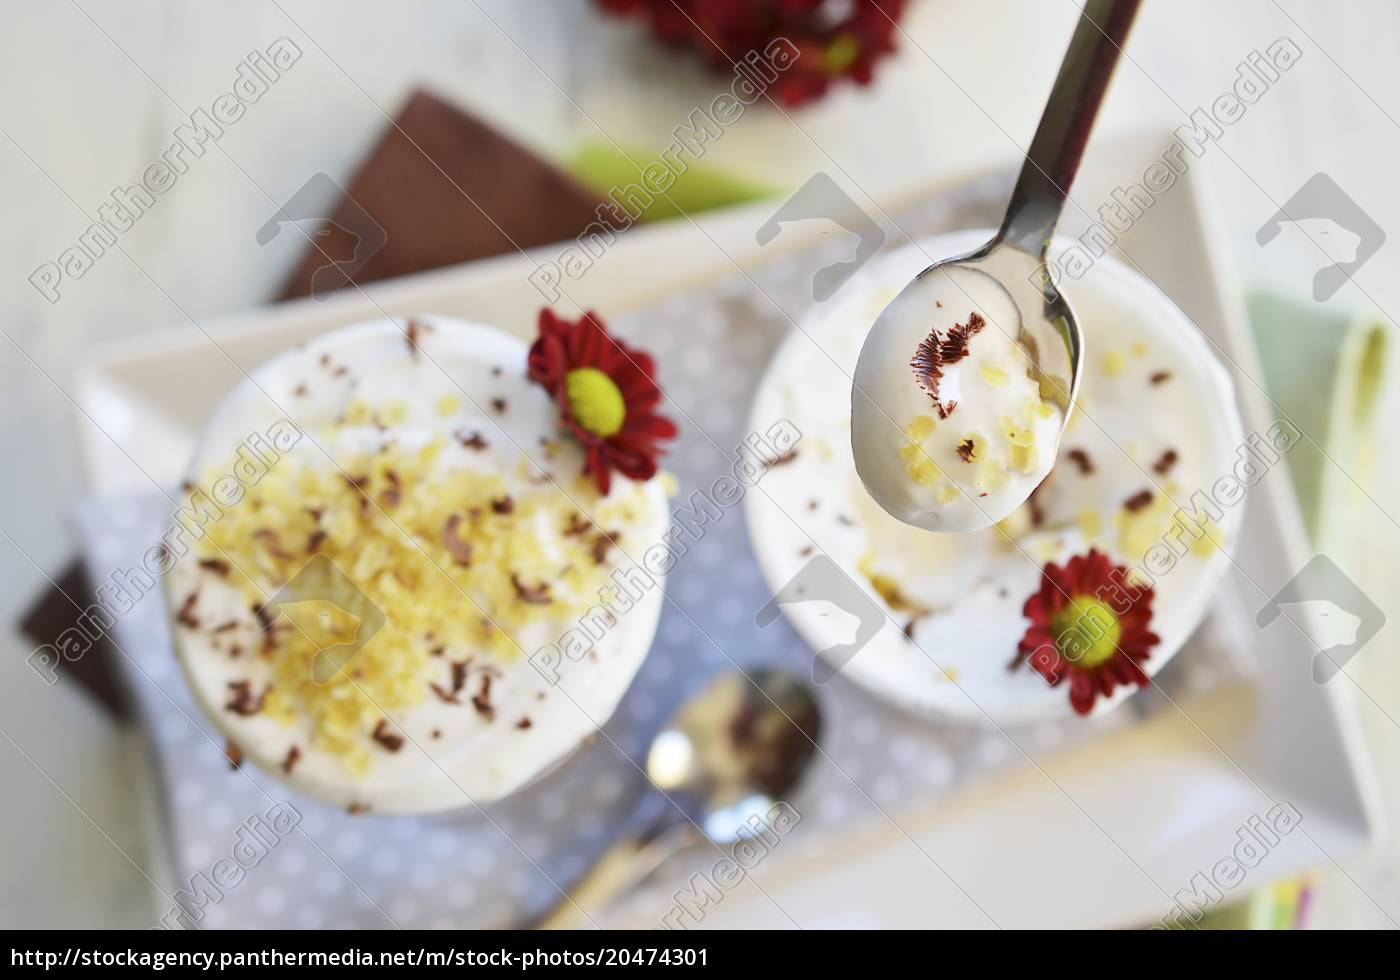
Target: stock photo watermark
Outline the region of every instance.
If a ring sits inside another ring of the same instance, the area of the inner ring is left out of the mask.
[[[174,566],[176,560],[189,552],[188,536],[196,540],[203,538],[209,525],[216,523],[304,437],[302,431],[288,419],[278,419],[262,433],[254,432],[237,447],[230,471],[215,478],[206,489],[188,486],[189,504],[178,505],[170,525],[157,542],[146,550],[138,564],[113,570],[106,581],[94,589],[97,599],[80,616],[52,642],[39,646],[25,659],[29,666],[50,687],[59,680],[58,665],[77,662],[113,629],[118,619],[132,610]]]
[[[886,239],[885,231],[826,172],[819,172],[803,184],[756,232],[755,239],[760,246],[767,246],[777,238],[783,226],[799,221],[820,220],[833,224],[856,239],[851,258],[831,263],[816,270],[812,276],[811,294],[814,301],[825,302],[882,247]]]
[[[301,813],[290,803],[278,800],[265,814],[251,816],[240,825],[229,853],[215,861],[208,870],[197,871],[188,880],[187,885],[173,893],[171,906],[161,917],[156,928],[164,930],[196,928],[211,905],[217,905],[234,889],[295,829],[302,819]]]
[[[672,527],[664,539],[648,548],[638,561],[612,571],[609,583],[598,590],[598,602],[585,611],[576,624],[562,632],[558,639],[537,649],[527,659],[551,686],[560,680],[559,668],[565,661],[578,663],[648,594],[659,588],[662,579],[706,533],[709,527],[725,518],[776,462],[790,457],[803,434],[787,419],[779,419],[762,432],[751,432],[736,450],[732,470],[717,477],[709,488],[693,492],[686,505],[675,508]]]
[[[1313,299],[1319,303],[1327,300],[1380,249],[1386,240],[1386,233],[1355,200],[1343,190],[1329,174],[1319,172],[1307,180],[1256,232],[1256,241],[1261,246],[1267,246],[1280,236],[1286,223],[1296,226],[1310,242],[1323,252],[1330,262],[1315,272],[1312,288]]]
[[[1186,886],[1172,895],[1173,907],[1163,915],[1154,929],[1182,929],[1195,926],[1209,910],[1219,904],[1246,879],[1250,871],[1254,869],[1298,827],[1302,819],[1300,812],[1290,803],[1284,801],[1275,804],[1262,815],[1254,813],[1236,829],[1236,841],[1229,854],[1222,857],[1207,869],[1198,870],[1188,881]]]
[[[1074,244],[1033,272],[1031,281],[1038,286],[1058,284],[1065,276],[1077,281],[1160,201],[1205,153],[1226,134],[1226,130],[1242,120],[1251,106],[1259,102],[1302,57],[1302,49],[1288,37],[1279,37],[1262,51],[1254,50],[1238,63],[1232,88],[1189,113],[1189,123],[1175,129],[1172,140],[1159,157],[1145,168],[1139,181],[1117,186],[1097,210],[1097,218]]]
[[[127,186],[117,186],[96,210],[98,220],[87,227],[70,247],[64,248],[53,260],[42,262],[26,279],[50,305],[60,300],[64,282],[83,278],[106,252],[117,245],[118,237],[126,233],[191,169],[192,160],[203,158],[209,143],[217,143],[230,128],[301,58],[302,51],[291,39],[281,36],[261,51],[253,51],[235,67],[235,80],[230,90],[217,95],[206,107],[198,108],[173,129],[170,147],[144,168],[138,181]]]
[[[706,154],[708,147],[743,117],[748,107],[760,99],[781,74],[795,63],[800,52],[792,42],[782,37],[770,41],[761,54],[754,50],[736,64],[730,91],[718,94],[707,106],[694,107],[686,121],[672,129],[670,145],[642,168],[639,181],[613,187],[595,211],[596,218],[555,259],[542,261],[526,278],[547,302],[554,303],[562,296],[561,281],[581,279],[617,240],[617,234],[638,222],[658,197],[666,195],[677,179]]]
[[[884,621],[884,614],[878,604],[824,552],[813,556],[755,615],[755,624],[761,629],[766,629],[777,620],[782,607],[801,603],[815,609],[818,618],[829,633],[830,640],[814,653],[812,664],[812,681],[820,686],[828,683],[879,631]]]
[[[1257,614],[1256,622],[1261,629],[1266,628],[1282,615],[1306,633],[1317,649],[1311,663],[1312,679],[1319,684],[1327,684],[1341,672],[1343,667],[1363,649],[1385,624],[1386,618],[1380,607],[1326,555],[1320,554],[1313,557]]]
[[[286,225],[298,226],[309,239],[322,260],[311,275],[311,297],[316,300],[322,300],[338,289],[352,282],[354,277],[387,242],[387,231],[327,173],[315,173],[257,230],[256,239],[258,246],[266,246],[276,239]],[[325,219],[321,216],[328,202],[340,201],[335,219]]]
[[[669,930],[688,929],[701,923],[746,876],[759,866],[800,822],[801,814],[787,802],[774,802],[765,814],[754,813],[747,818],[743,835],[729,850],[728,855],[717,860],[709,870],[695,873],[688,881],[688,887],[678,890],[673,897],[672,905],[661,918],[661,928]]]

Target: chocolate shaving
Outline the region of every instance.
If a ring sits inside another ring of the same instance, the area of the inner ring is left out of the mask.
[[[369,812],[371,808],[369,804],[353,802],[347,806],[347,813],[353,816]]]
[[[264,604],[264,606],[253,606],[252,610],[258,622],[259,628],[265,633],[272,631],[275,617]]]
[[[244,757],[242,752],[238,745],[230,740],[226,744],[224,755],[228,762],[230,770],[237,770],[241,767]]]
[[[289,749],[281,765],[281,767],[284,773],[290,774],[300,758],[301,754],[300,748],[293,744]]]
[[[956,447],[956,452],[960,459],[967,463],[971,463],[973,454],[975,450],[975,442],[970,438],[965,440]]]
[[[914,629],[918,622],[929,614],[925,611],[920,611],[912,616],[906,623],[903,628],[904,635],[912,642]]]
[[[593,528],[593,522],[577,512],[570,514],[568,523],[563,532],[565,536],[575,536],[586,532]]]
[[[1166,371],[1156,371],[1150,377],[1150,383],[1155,386],[1166,382],[1171,376],[1170,372]]]
[[[797,458],[797,450],[793,449],[774,458],[764,462],[765,468],[769,469],[788,464]]]
[[[1073,448],[1066,453],[1066,457],[1077,466],[1082,475],[1088,475],[1094,472],[1095,468],[1089,456],[1085,450],[1078,448]]]
[[[405,334],[408,347],[412,358],[417,361],[420,349],[419,342],[420,333],[430,328],[413,319],[409,319],[406,324]]]
[[[551,602],[549,584],[542,582],[537,586],[531,587],[524,584],[517,574],[512,573],[511,580],[513,586],[520,601],[530,604],[544,605]]]
[[[239,624],[237,620],[228,620],[215,627],[212,632],[216,634],[226,632],[237,628]]]
[[[978,313],[972,310],[965,325],[955,323],[945,336],[941,336],[935,328],[919,343],[909,363],[914,373],[916,383],[933,401],[940,419],[947,419],[956,408],[957,400],[942,401],[939,393],[943,366],[957,362],[968,356],[970,339],[985,327],[987,321]]]
[[[213,558],[200,559],[198,563],[199,567],[212,572],[225,578],[231,570],[229,563],[221,559]]]
[[[1137,512],[1147,507],[1152,503],[1153,497],[1153,492],[1149,489],[1145,489],[1129,497],[1123,504],[1124,508],[1130,512]]]
[[[429,686],[433,693],[437,695],[439,699],[447,703],[456,705],[461,703],[453,692],[447,691],[435,682],[431,682]]]
[[[490,690],[492,679],[491,674],[482,674],[480,692],[472,697],[472,703],[475,709],[489,721],[494,719],[495,711],[490,702]]]
[[[514,501],[509,495],[504,497],[493,499],[490,504],[492,512],[499,515],[511,514],[514,510]]]
[[[370,737],[390,752],[396,752],[401,749],[405,741],[404,737],[390,731],[386,720],[381,719],[377,724]]]
[[[464,435],[463,430],[457,430],[454,435],[462,446],[476,451],[480,451],[486,448],[488,444],[484,439],[479,432],[473,432],[470,436]]]
[[[1172,449],[1167,449],[1153,466],[1153,471],[1160,475],[1167,475],[1179,458],[1178,453]]]
[[[262,528],[253,532],[253,538],[262,542],[264,547],[272,556],[282,560],[291,560],[294,556],[283,550],[280,544],[280,537],[275,529],[267,528]]]
[[[385,474],[386,481],[390,484],[380,497],[386,507],[395,507],[402,501],[402,491],[401,482],[396,472],[388,469]]]
[[[346,475],[345,479],[348,485],[353,489],[362,491],[369,484],[369,477],[366,473],[359,475]]]
[[[199,591],[195,590],[190,593],[183,602],[175,618],[178,623],[190,629],[198,629],[200,625],[198,617],[194,615],[194,608],[198,600]]]
[[[463,566],[469,566],[472,558],[472,545],[457,536],[457,531],[462,522],[462,517],[458,514],[453,514],[448,519],[443,531],[443,541],[451,556],[456,563]]]
[[[305,397],[308,393],[308,386],[304,383],[300,383],[293,389],[293,394],[298,397]]]
[[[307,554],[313,554],[317,552],[322,544],[328,536],[326,532],[318,528],[309,535],[306,547]]]
[[[519,730],[529,730],[532,726],[532,722],[528,715],[519,719],[515,724],[515,728]]]
[[[594,539],[592,547],[592,556],[595,564],[601,565],[605,562],[608,554],[614,544],[614,538],[621,532],[615,531],[602,532]]]
[[[431,737],[434,739],[440,739],[442,734],[441,729],[434,728],[431,732]]]
[[[451,690],[454,695],[464,687],[467,679],[468,671],[471,660],[466,660],[462,661],[455,661],[450,664],[452,689]]]
[[[498,397],[492,399],[490,404],[495,411],[499,414],[504,413],[507,407],[507,401],[503,398]]]
[[[252,692],[251,682],[247,680],[231,681],[227,685],[232,692],[231,698],[225,705],[225,709],[244,717],[249,717],[257,714],[263,708],[270,686],[255,698]]]

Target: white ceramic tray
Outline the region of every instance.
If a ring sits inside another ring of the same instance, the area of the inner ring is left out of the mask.
[[[1277,627],[1248,636],[1266,663],[1254,684],[1157,713],[1125,733],[1065,750],[975,784],[932,807],[888,808],[896,823],[881,820],[819,856],[776,853],[704,916],[705,926],[1055,926],[1118,925],[1155,921],[1169,909],[1170,896],[1232,853],[1241,824],[1283,800],[1303,814],[1301,830],[1282,839],[1228,896],[1232,899],[1272,880],[1352,855],[1372,841],[1373,794],[1345,690],[1313,683],[1308,666],[1315,649],[1301,631]],[[434,312],[528,329],[542,299],[527,279],[536,259],[513,255],[387,282],[317,301],[304,300],[202,323],[203,330],[185,322],[100,351],[78,372],[74,397],[122,446],[121,451],[74,412],[92,492],[150,492],[149,475],[174,487],[186,465],[201,422],[244,369],[327,329],[379,315]],[[567,284],[569,299],[614,315],[639,308],[675,289],[757,266],[832,232],[825,221],[791,224],[766,248],[754,236],[777,205],[765,204],[630,231],[579,280]],[[1198,181],[1189,173],[1118,242],[1126,257],[1152,277],[1229,357],[1247,429],[1264,429],[1272,418],[1239,298]],[[1226,585],[1260,606],[1310,555],[1285,474],[1277,471],[1251,491],[1237,569]],[[1072,195],[1076,201],[1097,202],[1160,156],[1170,134],[1151,132],[1096,147]],[[654,898],[672,891],[653,888],[619,908],[612,925],[653,925],[665,909]],[[886,210],[959,186],[960,181],[880,202]],[[678,867],[678,887],[696,869]]]

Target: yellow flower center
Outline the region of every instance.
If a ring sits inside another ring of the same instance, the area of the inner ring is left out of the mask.
[[[1122,632],[1118,617],[1107,603],[1091,596],[1074,596],[1065,608],[1052,617],[1051,630],[1061,656],[1082,668],[1093,668],[1112,658],[1117,651]]]
[[[848,34],[842,34],[835,38],[826,48],[823,53],[823,66],[828,73],[834,75],[839,73],[847,68],[856,61],[860,53],[860,43],[856,38]]]
[[[624,398],[619,388],[607,374],[597,368],[586,367],[570,370],[565,377],[565,390],[573,417],[586,430],[602,438],[608,438],[618,433],[622,428],[626,412]]]

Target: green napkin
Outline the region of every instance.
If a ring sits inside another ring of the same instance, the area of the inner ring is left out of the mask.
[[[643,210],[640,221],[656,221],[754,201],[776,195],[780,189],[752,181],[719,167],[687,159],[685,172],[667,168],[675,177],[664,194],[651,195],[653,201]],[[615,189],[638,183],[644,169],[663,160],[658,153],[629,147],[620,148],[610,142],[585,142],[576,148],[562,166],[575,178],[604,197]]]

